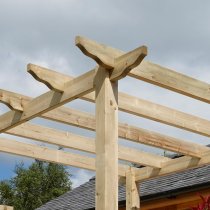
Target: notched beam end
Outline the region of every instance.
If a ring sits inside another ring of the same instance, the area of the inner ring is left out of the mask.
[[[24,105],[29,102],[30,98],[31,97],[24,96],[20,94],[0,89],[0,103],[2,103],[9,107],[11,110],[20,111],[22,112],[24,108]]]
[[[138,66],[147,55],[148,51],[146,46],[142,46],[135,49],[115,59],[115,67],[110,78],[113,81],[118,80],[124,77],[134,68]]]
[[[72,79],[71,77],[57,72],[37,65],[31,64],[29,63],[27,66],[27,72],[28,72],[38,81],[45,84],[49,89],[56,91],[63,92],[65,84],[65,82],[66,82]]]
[[[109,48],[109,47],[105,45],[86,38],[81,36],[76,36],[75,41],[75,45],[86,55],[94,60],[101,66],[107,69],[113,69],[114,63],[114,58],[108,55],[107,52],[107,48]]]

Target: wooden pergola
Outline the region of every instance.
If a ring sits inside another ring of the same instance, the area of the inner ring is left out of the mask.
[[[89,170],[96,171],[96,210],[118,210],[118,182],[126,183],[126,210],[140,209],[140,197],[137,187],[137,183],[150,178],[205,165],[210,163],[210,148],[199,144],[181,140],[176,138],[118,122],[118,110],[159,122],[205,136],[210,137],[210,121],[170,108],[148,101],[140,99],[118,91],[118,80],[122,79],[127,76],[153,84],[210,104],[210,85],[206,83],[155,64],[151,62],[143,60],[147,53],[147,48],[143,46],[127,53],[98,43],[83,37],[78,36],[75,43],[83,53],[96,61],[98,65],[92,70],[75,78],[29,63],[26,70],[37,80],[49,86],[49,91],[35,98],[31,98],[20,94],[0,89],[0,101],[8,106],[11,110],[0,116],[0,132],[31,139],[81,151],[96,154],[96,159],[84,154],[78,154],[11,140],[0,138],[0,151],[13,154],[35,158],[41,160],[77,167]],[[96,140],[82,136],[34,124],[27,122],[35,117],[39,117],[90,130],[96,131]],[[118,145],[118,137],[138,143],[160,148],[182,154],[179,158],[173,159],[127,147]],[[80,111],[65,107],[63,105],[78,98],[95,103],[96,107],[95,116]],[[146,166],[141,168],[132,167],[122,163],[118,163],[118,159]]]

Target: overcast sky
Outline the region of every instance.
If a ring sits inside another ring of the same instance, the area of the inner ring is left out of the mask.
[[[91,69],[96,64],[90,59],[84,56],[74,44],[75,36],[80,35],[87,37],[125,51],[131,50],[142,45],[148,46],[148,55],[146,59],[207,82],[210,83],[210,1],[206,0],[127,0],[44,0],[0,0],[0,88],[35,97],[49,90],[44,85],[34,80],[26,71],[26,64],[33,63],[51,68],[63,73],[75,76],[79,75]],[[203,117],[210,120],[210,109],[209,105],[152,85],[130,78],[119,81],[119,89],[132,95]],[[120,113],[119,117],[121,121],[190,141],[206,144],[210,143],[208,138],[175,128],[126,114]],[[0,180],[8,178],[14,175],[12,171],[16,163],[23,160],[26,165],[31,164],[31,159],[14,156],[0,153]],[[37,119],[32,122],[93,137],[94,133],[44,120]],[[84,170],[68,167],[69,171],[73,174],[74,187],[86,181],[95,174]],[[94,113],[94,105],[78,100],[68,105],[75,108]],[[148,147],[144,147],[134,144],[128,144],[134,147],[139,147],[143,150],[161,153]],[[8,110],[5,105],[0,105],[0,115]],[[28,142],[27,140],[2,134],[8,138]],[[127,141],[122,143],[128,145]]]

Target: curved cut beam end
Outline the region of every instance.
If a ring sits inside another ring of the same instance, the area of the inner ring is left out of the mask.
[[[21,95],[22,94],[15,93],[1,89],[0,90],[0,103],[6,104],[5,105],[12,110],[20,111],[22,112],[24,108],[24,106],[30,99],[29,97]]]
[[[27,71],[38,81],[45,84],[49,89],[56,91],[63,92],[65,84],[65,82],[71,81],[72,77],[65,75],[49,69],[36,65],[32,64],[28,64],[27,67]]]
[[[41,69],[41,67],[30,63],[27,65],[27,72],[31,74],[34,78],[35,79],[40,82],[45,84],[49,89],[54,89],[54,87],[48,82],[43,78],[43,75],[40,69]]]
[[[109,56],[107,53],[107,48],[111,49],[111,48],[105,45],[86,38],[81,36],[76,36],[75,41],[76,46],[87,56],[91,58],[96,61],[99,65],[107,69],[113,69],[114,65],[114,58]]]
[[[111,73],[110,79],[113,81],[118,80],[124,77],[134,68],[139,65],[144,58],[147,54],[147,47],[145,46],[140,47],[127,53],[125,53],[119,50],[117,50],[111,47],[101,44],[89,39],[80,36],[76,36],[75,43],[78,48],[86,55],[93,59],[101,66],[108,70],[112,70]]]
[[[110,78],[113,81],[118,80],[126,76],[132,69],[136,67],[140,64],[147,54],[147,47],[145,46],[141,46],[127,53],[126,53],[115,59],[115,67]]]

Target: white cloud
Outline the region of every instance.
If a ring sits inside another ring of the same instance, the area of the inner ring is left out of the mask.
[[[89,179],[93,177],[95,173],[93,172],[82,169],[77,169],[74,173],[73,175],[71,168],[70,170],[71,175],[72,174],[71,180],[73,184],[73,186],[71,187],[75,188],[88,181],[89,181]]]

